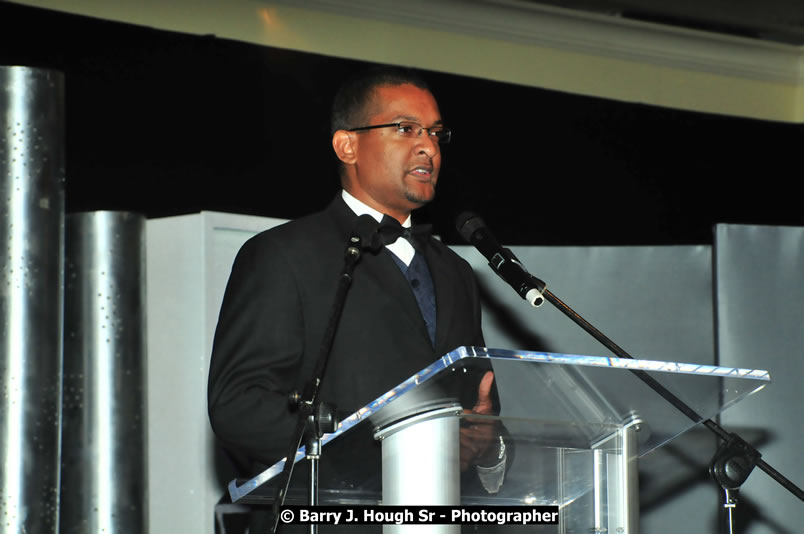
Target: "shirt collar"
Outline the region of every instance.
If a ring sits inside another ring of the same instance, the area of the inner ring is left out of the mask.
[[[342,197],[344,201],[355,214],[359,216],[362,215],[367,214],[373,217],[377,222],[381,222],[384,214],[381,212],[367,205],[353,196],[344,189],[342,192]],[[402,224],[403,227],[411,227],[411,216],[409,215],[407,219]]]

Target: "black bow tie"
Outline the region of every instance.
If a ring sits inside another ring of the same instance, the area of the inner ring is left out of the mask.
[[[417,249],[425,243],[431,234],[432,226],[428,224],[416,225],[408,228],[404,227],[394,218],[387,215],[384,215],[378,228],[378,232],[384,245],[393,244],[398,238],[403,237],[406,239]]]

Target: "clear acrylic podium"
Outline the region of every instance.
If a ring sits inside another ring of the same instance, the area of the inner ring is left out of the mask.
[[[692,364],[467,347],[459,347],[343,420],[336,432],[323,436],[319,504],[498,505],[559,505],[559,526],[493,526],[473,528],[473,532],[529,532],[637,534],[638,530],[637,458],[664,444],[697,424],[639,379],[638,373],[649,375],[706,420],[771,382],[768,372]],[[480,483],[473,467],[462,473],[459,467],[459,431],[468,421],[459,402],[461,392],[476,387],[479,375],[493,369],[501,406],[500,415],[484,417],[496,421],[505,438],[508,460],[501,488],[492,494]],[[228,487],[232,501],[245,504],[271,504],[282,461],[247,481],[233,480]],[[300,463],[285,503],[306,504],[308,482]],[[460,525],[429,526],[429,532],[460,532]],[[387,530],[424,532],[423,527],[401,525]],[[296,455],[296,463],[306,458],[303,447]]]

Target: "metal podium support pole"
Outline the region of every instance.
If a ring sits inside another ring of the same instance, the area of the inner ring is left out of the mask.
[[[639,418],[635,417],[622,425],[617,432],[607,437],[600,442],[593,445],[593,476],[594,484],[593,522],[588,531],[600,534],[614,532],[624,534],[639,534],[638,434],[643,423]]]
[[[624,534],[639,534],[639,491],[638,468],[638,433],[641,428],[642,422],[637,419],[623,427],[623,443],[622,452],[624,493],[623,498],[625,507],[624,514]]]
[[[374,438],[382,440],[382,477],[384,505],[460,505],[459,432],[459,418],[460,408],[452,406],[431,411],[407,419],[377,431]],[[384,534],[403,534],[407,532],[434,534],[460,534],[460,525],[383,525]]]

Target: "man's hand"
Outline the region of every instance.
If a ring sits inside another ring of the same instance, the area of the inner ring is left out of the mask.
[[[483,418],[473,419],[470,414],[485,415],[492,415],[491,389],[494,381],[494,372],[486,371],[479,385],[477,401],[471,410],[465,409],[463,413],[467,414],[462,423],[460,431],[460,461],[461,471],[465,471],[470,465],[493,466],[499,462],[499,426],[498,421]]]

